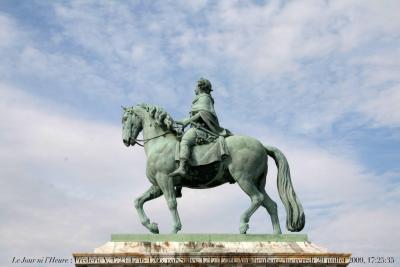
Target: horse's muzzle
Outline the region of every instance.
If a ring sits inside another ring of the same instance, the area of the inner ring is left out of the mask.
[[[128,147],[131,145],[130,138],[127,140],[128,139],[123,139],[123,143]]]

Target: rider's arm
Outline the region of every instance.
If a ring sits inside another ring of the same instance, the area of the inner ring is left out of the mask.
[[[177,124],[180,124],[184,126],[185,127],[190,123],[192,123],[198,121],[199,118],[201,118],[200,112],[196,112],[194,115],[191,111],[190,113],[190,117],[184,119],[180,121],[176,121]],[[200,104],[205,107],[209,106],[213,107],[211,106],[213,105],[209,96],[207,98],[206,95],[204,95],[197,100],[199,104]]]
[[[184,122],[186,122],[185,126],[189,124],[190,123],[196,122],[201,116],[200,117],[200,112],[197,112],[196,114],[192,116],[186,121]]]
[[[176,122],[176,123],[184,126],[185,127],[189,124],[193,122],[195,122],[200,118],[200,114],[198,113],[196,113],[196,114],[190,117],[182,119],[183,120],[177,121]]]
[[[183,125],[185,128],[190,122],[190,118],[188,117],[189,118],[185,118],[181,120],[177,121],[175,121],[176,124]]]

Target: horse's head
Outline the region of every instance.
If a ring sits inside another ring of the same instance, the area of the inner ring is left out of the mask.
[[[123,107],[124,111],[124,113],[122,119],[123,128],[122,131],[122,137],[123,143],[127,146],[131,146],[135,145],[137,136],[141,132],[143,128],[142,119],[135,113],[135,109],[134,107],[128,108]]]

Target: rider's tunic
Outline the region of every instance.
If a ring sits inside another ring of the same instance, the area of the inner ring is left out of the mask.
[[[192,103],[191,110],[189,114],[191,118],[192,117],[197,114],[199,114],[199,118],[195,122],[191,124],[191,128],[183,135],[181,142],[181,149],[180,158],[188,159],[190,155],[189,148],[195,144],[196,140],[199,135],[203,135],[206,133],[200,128],[204,128],[217,135],[226,132],[219,125],[218,119],[214,109],[214,101],[211,95],[205,93],[201,93],[196,96]]]

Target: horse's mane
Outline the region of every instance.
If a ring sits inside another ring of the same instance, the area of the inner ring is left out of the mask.
[[[155,123],[165,130],[169,130],[173,132],[175,132],[176,131],[174,127],[173,128],[174,122],[174,121],[172,117],[162,108],[158,106],[147,104],[141,103],[143,104],[136,105],[146,111],[149,115],[150,118],[154,119]]]

